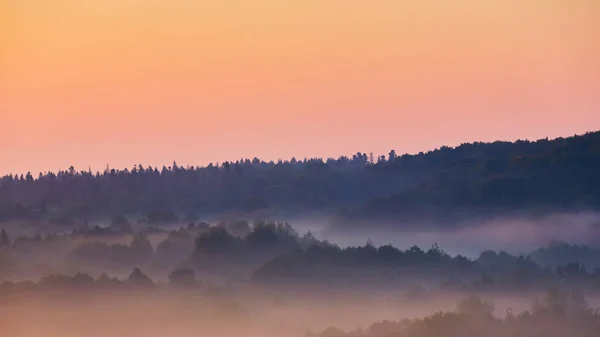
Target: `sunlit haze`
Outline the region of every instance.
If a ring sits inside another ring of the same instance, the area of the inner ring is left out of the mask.
[[[565,136],[600,129],[600,2],[595,0],[504,0],[410,1],[388,0],[230,0],[226,1],[156,0],[54,0],[4,0],[0,6],[0,173],[55,170],[73,165],[82,169],[103,170],[105,166],[128,167],[139,163],[159,166],[173,162],[196,165],[255,156],[268,160],[347,155],[360,151],[381,154],[393,149],[410,153],[470,141],[510,140]]]

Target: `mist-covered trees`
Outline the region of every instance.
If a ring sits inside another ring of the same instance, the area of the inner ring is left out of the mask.
[[[259,221],[250,226],[246,223],[242,227],[241,222],[223,223],[210,228],[199,235],[195,240],[194,251],[190,263],[196,267],[205,270],[211,270],[218,273],[249,275],[254,269],[258,268],[268,261],[282,254],[292,252],[301,248],[306,248],[320,242],[310,234],[300,236],[288,223],[280,223]]]
[[[211,226],[205,223],[189,224],[164,234],[160,233],[153,244],[146,234],[137,233],[112,232],[111,236],[81,236],[80,231],[59,235],[36,235],[32,237],[20,236],[0,250],[0,276],[18,275],[20,265],[25,270],[35,268],[44,273],[66,267],[83,271],[100,270],[121,272],[131,268],[148,268],[152,270],[170,270],[175,267],[212,274],[213,276],[250,277],[258,284],[278,283],[302,284],[306,282],[335,283],[342,281],[347,285],[374,284],[381,286],[409,286],[425,280],[444,290],[463,292],[472,290],[483,291],[509,291],[515,289],[533,289],[541,285],[569,284],[583,288],[600,290],[600,269],[587,266],[580,261],[594,262],[598,257],[597,251],[587,246],[576,246],[555,242],[530,254],[518,255],[488,250],[473,258],[449,255],[436,244],[427,249],[416,246],[403,249],[390,245],[376,246],[370,242],[360,246],[342,247],[316,238],[309,232],[301,236],[290,224],[260,221],[250,224],[245,221],[231,221]],[[576,254],[566,254],[569,250],[574,249]]]
[[[0,232],[0,248],[6,247],[10,246],[11,242],[11,240],[7,233],[3,228]]]
[[[210,226],[204,223],[190,224],[164,234],[158,234],[160,239],[153,244],[145,234],[116,232],[109,236],[83,236],[77,231],[69,234],[26,237],[20,236],[0,250],[0,256],[3,266],[11,265],[11,273],[20,270],[12,266],[21,265],[25,270],[35,267],[46,273],[67,266],[84,271],[96,270],[121,271],[131,268],[149,268],[153,270],[169,270],[175,267],[209,273],[214,276],[243,277],[253,276],[253,281],[259,284],[283,282],[291,284],[343,282],[348,285],[375,284],[382,286],[408,286],[422,280],[431,282],[441,289],[462,292],[473,290],[482,291],[506,291],[564,284],[600,290],[600,268],[587,267],[581,261],[592,263],[598,258],[597,251],[587,246],[574,246],[557,242],[526,255],[515,255],[500,251],[485,250],[476,258],[448,254],[435,244],[426,249],[416,246],[403,249],[390,245],[376,246],[370,242],[360,246],[342,247],[316,238],[309,232],[301,236],[290,224],[258,221],[252,224],[244,221],[231,221]],[[565,250],[574,249],[577,254],[559,254]],[[0,268],[0,275],[6,276],[9,270]]]
[[[554,289],[545,295],[535,300],[530,309],[519,314],[514,314],[509,310],[503,318],[499,315],[494,315],[494,307],[492,303],[473,296],[461,300],[454,311],[444,312],[439,312],[420,318],[397,321],[384,321],[373,324],[365,330],[357,330],[349,332],[333,327],[328,328],[317,334],[311,333],[307,336],[316,337],[434,337],[459,336],[505,337],[522,336],[536,336],[559,337],[567,336],[590,337],[597,336],[600,329],[600,315],[598,311],[589,309],[585,304],[580,294],[563,289]]]
[[[154,248],[146,236],[141,234],[134,234],[129,245],[118,243],[92,242],[86,242],[79,245],[69,254],[71,259],[75,262],[88,264],[92,266],[128,266],[146,263],[153,258]]]
[[[476,263],[462,256],[452,257],[444,252],[435,245],[427,251],[415,246],[404,250],[388,245],[377,247],[370,243],[363,246],[342,248],[326,243],[319,243],[302,250],[298,250],[276,257],[254,272],[254,277],[258,280],[288,282],[292,283],[310,281],[322,282],[333,281],[355,282],[390,283],[406,282],[420,277],[436,275],[436,278],[449,277],[453,275],[474,276],[479,270]]]
[[[133,285],[140,286],[150,286],[155,285],[155,284],[151,278],[145,274],[138,268],[134,268],[127,280],[127,282]]]
[[[170,284],[177,286],[189,287],[197,284],[195,273],[192,269],[186,268],[178,268],[172,272],[169,276],[169,280]]]
[[[118,232],[127,233],[132,233],[132,225],[130,221],[125,217],[123,215],[119,214],[112,219],[109,226],[114,230]]]
[[[6,231],[3,228],[0,232],[0,276],[15,265],[12,258],[10,248],[11,244],[11,240]]]
[[[89,291],[95,290],[99,291],[110,290],[124,290],[140,288],[157,285],[157,283],[139,268],[133,268],[128,277],[120,279],[116,277],[110,277],[107,273],[103,273],[96,279],[86,273],[77,272],[77,273],[70,275],[59,273],[49,274],[40,278],[37,282],[29,281],[10,281],[0,282],[0,302],[2,299],[2,295],[18,295],[22,292],[63,290],[64,291],[84,290]],[[169,274],[169,286],[178,287],[186,287],[201,286],[202,282],[196,280],[194,271],[186,268],[178,268]]]
[[[306,247],[319,242],[310,234],[301,237],[290,224],[286,223],[256,221],[251,227],[247,222],[238,222],[227,223],[222,223],[203,232],[195,239],[195,254],[199,256],[204,255],[243,255],[268,252],[274,254],[293,251],[302,247]]]
[[[91,285],[95,282],[93,278],[87,274],[82,273],[78,273],[73,276],[69,276],[61,274],[51,274],[40,279],[38,285],[45,287],[66,287],[87,286]]]
[[[195,240],[201,233],[205,233],[209,228],[198,227],[194,226],[182,227],[177,230],[170,231],[167,237],[156,245],[156,254],[160,263],[166,266],[172,265],[174,261],[184,261],[190,258],[194,251]]]
[[[478,258],[472,259],[460,255],[450,256],[436,245],[427,250],[414,246],[404,250],[388,245],[377,247],[370,243],[362,246],[342,248],[322,241],[308,247],[276,256],[254,271],[253,276],[257,282],[271,284],[305,285],[310,284],[332,284],[353,286],[368,285],[372,286],[401,287],[417,284],[436,284],[431,289],[456,292],[482,291],[499,292],[508,292],[516,290],[534,290],[539,288],[565,284],[600,292],[600,269],[589,271],[576,261],[552,267],[539,265],[530,255],[513,255],[505,252],[483,251]],[[423,294],[425,289],[421,289],[418,294]]]
[[[375,161],[363,153],[326,160],[319,158],[272,162],[244,159],[203,167],[183,167],[176,164],[161,169],[139,165],[124,170],[108,169],[100,173],[70,169],[65,171],[43,173],[36,180],[10,174],[0,178],[0,219],[23,219],[42,218],[61,226],[72,226],[72,219],[95,215],[110,216],[117,214],[146,214],[147,224],[158,225],[184,220],[193,222],[199,214],[254,214],[263,212],[300,212],[323,210],[335,211],[345,208],[339,217],[346,221],[375,218],[437,217],[444,219],[467,212],[500,212],[509,210],[538,209],[600,208],[600,131],[579,136],[550,140],[461,144],[454,148],[446,147],[414,155],[398,155],[395,150]]]
[[[581,292],[564,287],[556,287],[545,293],[542,289],[528,308],[513,311],[510,307],[500,310],[484,295],[471,294],[458,301],[453,310],[437,311],[447,304],[441,296],[433,306],[427,306],[427,312],[414,315],[415,311],[400,310],[389,319],[365,326],[364,316],[353,321],[339,319],[345,316],[333,312],[337,307],[341,311],[354,309],[363,314],[369,311],[391,313],[380,309],[392,302],[380,306],[372,300],[381,301],[380,297],[360,296],[365,302],[341,302],[325,293],[297,293],[291,299],[295,302],[291,307],[279,301],[273,292],[259,293],[247,292],[242,288],[220,288],[206,285],[196,280],[192,270],[181,268],[172,272],[168,283],[152,280],[142,269],[133,269],[130,275],[121,278],[111,277],[105,273],[96,278],[84,273],[47,275],[35,281],[9,281],[0,283],[0,306],[4,312],[21,314],[8,317],[23,317],[22,313],[38,312],[22,308],[43,308],[39,313],[65,310],[62,314],[44,317],[59,317],[55,323],[61,324],[64,332],[76,320],[102,318],[102,325],[114,325],[128,320],[132,317],[142,317],[135,326],[140,327],[149,319],[164,325],[168,322],[177,322],[178,331],[223,331],[209,329],[211,319],[226,325],[240,325],[236,335],[259,335],[261,331],[268,336],[300,336],[301,324],[321,326],[330,319],[331,324],[343,322],[351,332],[332,326],[317,333],[307,333],[306,337],[424,337],[471,336],[494,337],[536,336],[555,337],[573,336],[580,337],[597,337],[600,330],[600,312],[590,307]],[[421,306],[429,302],[409,301],[398,306]],[[314,312],[300,311],[304,314],[299,318],[295,314],[308,303]],[[513,299],[507,305],[520,305],[519,300]],[[326,308],[323,312],[311,300]],[[83,321],[87,330],[91,321]],[[160,334],[169,334],[170,326]],[[80,315],[74,310],[81,310],[86,314]],[[183,315],[191,320],[180,320]],[[97,325],[100,332],[107,332]],[[165,316],[170,311],[174,316]],[[276,311],[284,315],[272,314]],[[295,324],[288,324],[291,319]]]
[[[539,248],[531,253],[531,257],[543,266],[549,266],[555,268],[559,266],[575,262],[579,263],[583,267],[593,270],[596,268],[600,268],[600,249],[585,245],[573,245],[559,241],[552,241],[549,245]]]

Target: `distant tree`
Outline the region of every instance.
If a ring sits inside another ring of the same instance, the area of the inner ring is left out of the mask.
[[[121,281],[116,278],[111,278],[107,273],[103,272],[100,276],[95,282],[96,284],[104,286],[111,286],[121,284]]]
[[[143,286],[154,285],[154,283],[150,277],[149,277],[145,274],[138,268],[134,268],[132,272],[128,278],[127,282],[134,285]]]
[[[84,273],[77,273],[73,278],[72,280],[74,284],[79,285],[89,285],[94,283],[94,279],[89,275]]]
[[[366,331],[360,329],[346,333],[340,329],[331,327],[318,334],[309,333],[306,337],[433,337],[456,336],[504,337],[521,336],[536,336],[559,337],[567,336],[590,337],[596,337],[600,328],[600,313],[596,311],[581,311],[571,316],[567,315],[560,315],[548,316],[547,312],[541,313],[526,311],[518,315],[513,314],[510,309],[504,319],[496,318],[489,314],[489,308],[493,307],[493,303],[485,303],[475,298],[471,298],[460,302],[473,307],[468,310],[459,309],[448,312],[436,312],[421,318],[407,319],[400,321],[384,321],[372,324]]]
[[[150,258],[154,252],[154,248],[146,235],[140,234],[135,234],[132,239],[130,246],[132,250],[136,256],[143,259]]]
[[[398,156],[395,150],[378,157],[357,152],[350,158],[341,155],[338,159],[306,158],[301,161],[263,161],[258,158],[212,163],[204,167],[184,167],[174,162],[171,167],[145,169],[140,165],[136,168],[119,170],[108,167],[103,173],[77,172],[73,167],[57,172],[45,172],[38,179],[12,174],[0,177],[0,220],[40,219],[68,227],[74,223],[65,218],[80,219],[86,217],[101,218],[126,211],[130,214],[147,213],[147,224],[154,226],[178,223],[177,213],[185,214],[186,222],[197,222],[187,214],[190,210],[217,216],[239,214],[244,218],[255,218],[258,213],[269,217],[275,212],[290,214],[342,210],[332,227],[339,228],[377,223],[401,223],[403,227],[416,222],[451,227],[463,222],[464,217],[501,214],[517,211],[527,214],[557,210],[600,209],[600,160],[600,132],[550,140],[481,143],[467,143],[454,147],[443,146],[436,150]],[[544,252],[535,257],[550,261],[553,267],[576,261],[589,269],[597,267],[597,258],[590,258],[585,261],[571,258],[581,253],[574,249],[567,256],[553,258],[554,252]]]
[[[195,228],[197,231],[204,232],[208,231],[210,229],[210,225],[208,223],[204,222],[200,222],[196,224]]]
[[[389,153],[388,158],[388,162],[391,162],[397,158],[396,152],[395,150],[391,150]]]
[[[477,316],[481,316],[492,317],[494,312],[494,306],[492,302],[487,301],[475,296],[471,296],[464,299],[460,300],[457,306],[457,312]]]
[[[6,229],[2,229],[0,233],[0,247],[6,247],[10,246],[11,242],[10,238],[8,234],[5,230]]]
[[[481,278],[475,282],[475,285],[481,287],[489,287],[494,285],[495,283],[495,281],[493,277],[486,273],[481,274]]]
[[[588,305],[583,295],[577,291],[571,291],[560,288],[553,288],[544,296],[535,300],[532,306],[532,314],[552,318],[571,316],[571,317],[580,315],[588,310]]]
[[[210,228],[206,233],[199,235],[195,242],[195,252],[201,254],[229,254],[236,253],[236,246],[237,242],[236,238],[229,233],[225,228],[219,227]]]
[[[195,273],[194,271],[188,268],[178,268],[172,272],[169,276],[169,280],[170,284],[177,286],[192,286],[196,284]]]
[[[122,214],[118,214],[120,215],[117,215],[111,220],[110,227],[118,232],[127,233],[132,233],[132,225],[130,221],[124,216]]]
[[[272,247],[277,245],[278,240],[278,236],[276,230],[275,224],[271,223],[258,223],[254,225],[251,233],[247,236],[246,240],[250,245],[261,248],[267,248]]]
[[[251,228],[248,222],[246,221],[233,221],[235,222],[228,223],[225,227],[232,235],[240,237],[245,237],[251,233]]]
[[[71,226],[74,224],[74,220],[72,218],[65,216],[60,216],[50,220],[49,223],[60,226]]]
[[[327,329],[320,334],[319,333],[319,337],[345,337],[346,335],[344,331],[337,327],[328,327]]]

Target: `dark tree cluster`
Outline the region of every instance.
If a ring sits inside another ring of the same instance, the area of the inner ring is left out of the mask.
[[[310,233],[300,236],[288,223],[263,222],[259,221],[250,227],[247,222],[235,222],[227,225],[223,224],[211,228],[206,232],[201,234],[196,238],[191,262],[195,267],[207,270],[222,271],[235,271],[249,273],[261,266],[266,262],[278,256],[317,244],[323,244]]]
[[[39,270],[41,265],[47,265],[41,270],[50,272],[53,267],[69,266],[81,270],[91,270],[95,269],[112,270],[142,266],[163,270],[175,266],[190,266],[201,269],[209,269],[219,273],[230,267],[234,270],[249,272],[276,256],[310,246],[320,242],[309,232],[301,237],[289,223],[256,221],[253,225],[245,221],[220,222],[215,227],[203,222],[188,224],[170,232],[154,247],[147,234],[140,232],[129,233],[129,229],[117,231],[114,225],[103,227],[80,228],[68,234],[26,237],[22,235],[12,242],[4,231],[6,244],[0,253],[6,268],[0,268],[0,275],[19,275],[18,271],[34,267]],[[19,261],[23,268],[16,268]],[[8,269],[9,256],[12,263]],[[129,224],[124,220],[118,220],[125,224]]]
[[[142,287],[148,287],[160,285],[138,268],[134,268],[126,279],[119,279],[115,277],[110,277],[107,273],[103,273],[96,279],[85,273],[77,273],[71,276],[63,274],[50,274],[43,277],[37,282],[27,281],[17,281],[19,282],[7,281],[0,284],[0,300],[5,296],[18,296],[26,293],[50,291],[52,290],[67,291],[72,294],[77,290],[103,290],[110,289],[114,290],[123,289],[131,289],[132,286],[137,288]],[[194,271],[186,268],[178,268],[169,274],[169,281],[167,285],[176,288],[204,287],[204,283],[197,279]]]
[[[141,233],[121,233],[120,239],[128,239],[129,243],[119,243],[91,238],[82,243],[78,231],[70,234],[22,237],[12,240],[5,231],[0,231],[0,275],[17,275],[18,263],[38,269],[43,262],[49,266],[41,271],[53,272],[52,266],[69,265],[71,269],[83,271],[96,270],[120,271],[137,267],[167,270],[176,266],[187,267],[199,271],[239,277],[252,275],[253,280],[259,284],[318,284],[339,286],[341,282],[348,285],[407,286],[413,284],[435,285],[439,290],[468,291],[476,290],[495,291],[509,291],[561,284],[600,291],[600,253],[593,248],[556,242],[526,255],[513,255],[506,252],[484,251],[475,260],[460,255],[451,256],[434,244],[429,250],[414,246],[404,250],[388,245],[377,247],[369,242],[362,246],[342,248],[334,244],[316,239],[311,233],[300,235],[288,223],[235,221],[211,226],[205,223],[191,223],[171,232],[154,247],[147,236]]]
[[[580,293],[557,288],[550,291],[544,296],[535,300],[530,309],[519,314],[514,314],[509,309],[503,319],[495,316],[493,303],[474,296],[468,297],[460,301],[454,311],[446,312],[438,312],[422,318],[412,319],[406,319],[399,321],[384,321],[373,324],[365,330],[360,329],[355,331],[347,332],[335,327],[330,327],[318,334],[308,333],[308,337],[431,337],[464,336],[499,337],[530,336],[561,337],[567,336],[588,337],[597,337],[600,330],[600,313],[596,310],[590,309]]]
[[[516,256],[503,252],[483,251],[477,259],[470,259],[460,255],[452,257],[435,245],[426,251],[416,246],[404,250],[388,245],[377,247],[369,243],[363,246],[343,248],[332,245],[313,245],[308,248],[281,255],[269,261],[254,272],[253,277],[260,282],[287,284],[338,284],[342,281],[346,284],[387,285],[391,287],[419,283],[437,283],[439,290],[468,291],[478,290],[493,291],[501,291],[535,289],[541,286],[568,285],[600,291],[600,268],[590,272],[581,264],[575,260],[555,267],[542,266],[529,256]]]
[[[129,245],[122,244],[118,243],[90,242],[83,243],[76,247],[70,254],[71,260],[96,266],[133,265],[137,265],[146,263],[152,259],[154,253],[154,249],[148,238],[144,235],[140,234],[134,234]]]
[[[443,270],[448,272],[457,271],[466,274],[472,273],[476,270],[473,262],[463,256],[451,257],[436,246],[426,251],[414,246],[404,251],[390,245],[376,247],[369,242],[365,246],[342,248],[335,245],[326,245],[322,244],[314,245],[304,250],[298,250],[288,254],[280,256],[268,262],[254,273],[254,277],[260,280],[284,280],[290,282],[304,282],[310,280],[321,282],[326,281],[349,280],[369,277],[365,281],[373,282],[377,280],[391,282],[399,278],[406,280],[410,278],[427,274],[436,274]]]
[[[221,224],[208,230],[195,239],[195,253],[199,255],[230,255],[252,253],[258,251],[292,251],[300,248],[304,241],[312,239],[309,233],[302,239],[291,225],[287,223],[264,222],[260,221],[250,226],[246,221],[241,222],[235,222],[228,224]],[[305,242],[311,244],[317,241]]]
[[[412,220],[419,217],[442,218],[449,223],[457,222],[467,215],[492,215],[515,211],[536,213],[589,209],[597,209],[600,205],[600,154],[600,131],[580,136],[550,140],[545,139],[534,142],[525,141],[464,144],[455,148],[444,147],[438,150],[412,158],[412,160],[422,159],[423,169],[433,168],[430,174],[415,187],[384,197],[377,197],[369,201],[365,205],[348,210],[341,216],[344,222],[360,219],[392,218]],[[403,166],[403,159],[387,164]]]
[[[573,245],[559,241],[553,241],[548,246],[542,247],[532,252],[530,255],[535,261],[544,266],[550,266],[554,268],[563,265],[574,262],[578,262],[581,266],[592,270],[600,267],[600,249],[588,246],[589,245]]]
[[[544,210],[548,209],[599,208],[600,202],[600,131],[583,135],[551,140],[481,143],[468,143],[452,148],[446,146],[426,153],[398,155],[394,150],[376,160],[364,153],[324,160],[319,158],[271,162],[245,159],[200,167],[183,167],[176,164],[161,169],[139,165],[121,170],[107,168],[104,172],[78,171],[72,167],[65,171],[42,173],[36,179],[31,175],[8,175],[0,178],[0,219],[50,219],[54,224],[68,226],[73,217],[100,216],[139,213],[148,214],[147,223],[155,225],[181,220],[195,221],[197,214],[251,214],[259,212],[296,212],[341,210],[340,218],[347,221],[369,218],[398,218],[464,214],[468,212],[497,212],[528,209]]]

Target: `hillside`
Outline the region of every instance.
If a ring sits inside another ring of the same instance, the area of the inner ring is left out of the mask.
[[[344,213],[343,217],[347,219],[386,218],[399,219],[441,216],[451,220],[464,214],[491,214],[529,211],[542,212],[598,209],[600,203],[600,132],[579,136],[549,140],[483,143],[465,144],[455,148],[444,148],[422,155],[401,158],[389,164],[396,167],[413,166],[415,161],[430,174],[415,187],[381,198],[374,198],[365,205]]]
[[[0,178],[0,220],[43,218],[107,216],[118,214],[146,214],[150,212],[175,212],[179,217],[192,218],[199,216],[226,214],[301,214],[314,211],[339,212],[343,219],[389,218],[463,212],[491,212],[532,208],[541,209],[599,208],[600,201],[600,131],[583,135],[549,140],[463,144],[454,148],[444,147],[426,153],[398,155],[392,150],[388,156],[373,158],[362,152],[350,157],[323,160],[319,158],[273,162],[245,159],[200,167],[183,167],[176,164],[161,168],[138,166],[121,170],[107,168],[104,172],[78,171],[72,166],[69,170],[38,175],[8,175]]]

